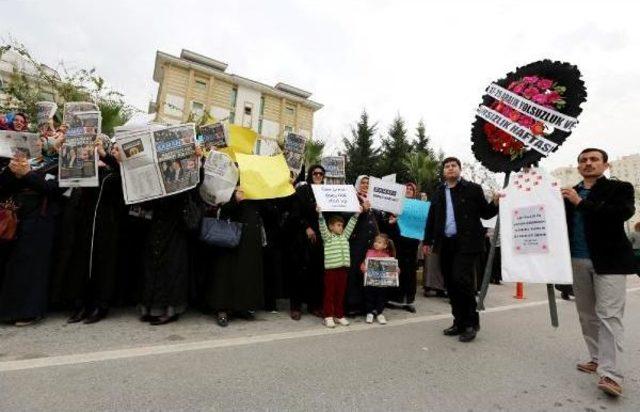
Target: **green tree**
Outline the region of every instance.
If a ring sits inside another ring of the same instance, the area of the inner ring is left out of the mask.
[[[373,175],[377,174],[377,170],[380,152],[379,148],[374,147],[374,136],[377,128],[377,124],[370,124],[368,113],[364,109],[359,120],[351,129],[351,139],[343,138],[343,143],[345,147],[347,159],[346,170],[346,181],[350,183],[355,182],[357,176],[364,174],[369,175]]]
[[[437,185],[439,172],[438,170],[440,166],[437,160],[423,152],[415,151],[406,156],[403,162],[410,179],[414,181],[419,187],[421,191],[425,192],[429,195],[432,195],[433,191]]]
[[[404,182],[408,180],[409,176],[404,163],[405,158],[410,152],[412,147],[407,138],[407,132],[404,120],[398,115],[393,121],[388,130],[388,137],[382,141],[382,151],[380,173],[381,175],[396,174],[397,181]]]
[[[304,157],[304,164],[308,167],[315,164],[320,164],[325,144],[322,140],[317,140],[311,139],[306,142]]]
[[[0,105],[0,111],[18,110],[23,111],[32,119],[36,119],[36,102],[43,100],[43,91],[53,91],[55,101],[59,107],[59,111],[56,117],[61,120],[61,114],[64,102],[77,101],[91,101],[97,104],[102,114],[102,131],[107,134],[112,134],[115,127],[126,122],[136,110],[125,102],[122,94],[108,87],[104,79],[96,74],[95,69],[84,69],[69,71],[62,62],[58,71],[62,76],[55,75],[42,64],[33,58],[25,46],[16,41],[0,46],[0,56],[5,52],[11,50],[17,53],[29,63],[35,70],[35,74],[28,74],[15,69],[10,81],[4,92],[10,96],[6,105]],[[32,129],[36,122],[32,122]]]
[[[416,139],[413,144],[414,150],[421,153],[424,153],[433,158],[434,153],[430,146],[430,137],[426,135],[426,130],[425,125],[423,119],[420,119],[416,128]]]

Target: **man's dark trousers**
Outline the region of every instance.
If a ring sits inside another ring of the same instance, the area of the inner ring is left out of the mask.
[[[479,328],[479,316],[477,310],[477,304],[475,296],[474,267],[478,254],[476,253],[463,253],[459,252],[456,237],[449,238],[443,237],[440,253],[441,265],[441,269],[445,284],[452,308],[452,312],[454,319],[454,324],[462,329],[469,327]]]

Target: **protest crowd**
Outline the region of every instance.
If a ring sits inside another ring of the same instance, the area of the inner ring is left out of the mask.
[[[190,307],[210,314],[222,328],[235,318],[253,319],[256,310],[276,311],[279,299],[288,299],[291,319],[300,320],[304,309],[330,328],[349,325],[349,317],[363,316],[366,323],[386,324],[385,309],[392,308],[415,312],[419,255],[424,256],[425,291],[449,298],[455,323],[443,333],[469,343],[480,329],[476,300],[490,240],[480,220],[498,215],[501,194],[487,201],[481,186],[461,178],[461,163],[456,157],[445,158],[441,165],[444,182],[433,195],[418,238],[403,236],[397,214],[373,208],[369,187],[376,177],[360,175],[353,186],[358,205],[354,213],[323,211],[313,186],[325,184],[325,167],[312,164],[289,176],[290,195],[250,200],[237,180],[227,202],[203,202],[201,191],[206,156],[217,149],[195,144],[187,135],[179,137],[184,144],[193,144],[196,161],[182,162],[166,156],[159,164],[160,176],[167,183],[161,197],[127,205],[122,165],[126,158],[139,156],[149,149],[137,140],[120,145],[98,132],[91,141],[97,155],[97,166],[87,163],[91,150],[71,152],[61,161],[70,128],[65,122],[55,126],[51,122],[39,132],[40,158],[31,158],[20,152],[0,160],[0,320],[16,326],[28,326],[44,318],[49,310],[68,310],[68,323],[95,323],[105,318],[112,306],[137,305],[141,321],[160,326],[177,320]],[[561,189],[566,204],[577,307],[591,359],[577,369],[602,376],[598,386],[610,394],[620,394],[622,377],[616,366],[616,352],[621,346],[625,286],[623,274],[635,273],[633,252],[621,226],[634,212],[632,185],[603,178],[607,160],[605,151],[588,148],[577,157],[584,182],[574,188]],[[97,187],[63,187],[58,169],[64,165],[71,170],[77,163],[97,167]],[[202,241],[202,224],[209,216],[229,237],[221,247]],[[30,122],[22,112],[0,115],[0,130],[24,131]],[[399,282],[389,285],[367,280],[369,271],[388,271],[389,266]],[[414,182],[402,182],[405,199],[420,200],[420,191]],[[155,137],[160,160],[160,147],[174,150],[163,132]],[[193,182],[192,188],[167,195],[181,181]],[[500,270],[491,280],[500,282]]]

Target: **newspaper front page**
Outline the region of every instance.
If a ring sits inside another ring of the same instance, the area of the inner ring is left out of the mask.
[[[101,127],[101,115],[96,105],[88,102],[73,102],[65,104],[63,114],[63,122],[68,125],[65,141],[60,150],[59,159],[59,187],[98,187],[98,164],[97,153],[94,143]]]
[[[136,130],[125,131],[116,135],[116,141],[122,156],[121,171],[123,190],[126,204],[133,204],[164,197],[194,188],[199,182],[199,160],[195,153],[196,145],[194,124],[184,124],[158,129],[147,128]]]

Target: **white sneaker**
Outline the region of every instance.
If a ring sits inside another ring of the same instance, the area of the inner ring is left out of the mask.
[[[333,318],[331,317],[326,317],[328,318],[324,318],[323,324],[327,327],[330,328],[335,328],[336,325]]]
[[[384,315],[380,314],[378,315],[377,315],[376,319],[379,324],[383,325],[387,323],[387,321]]]
[[[366,316],[365,321],[366,323],[371,324],[372,324],[374,319],[374,315],[372,313],[368,313]]]
[[[345,326],[347,326],[351,323],[344,317],[340,318],[337,318],[336,320],[340,325]]]

